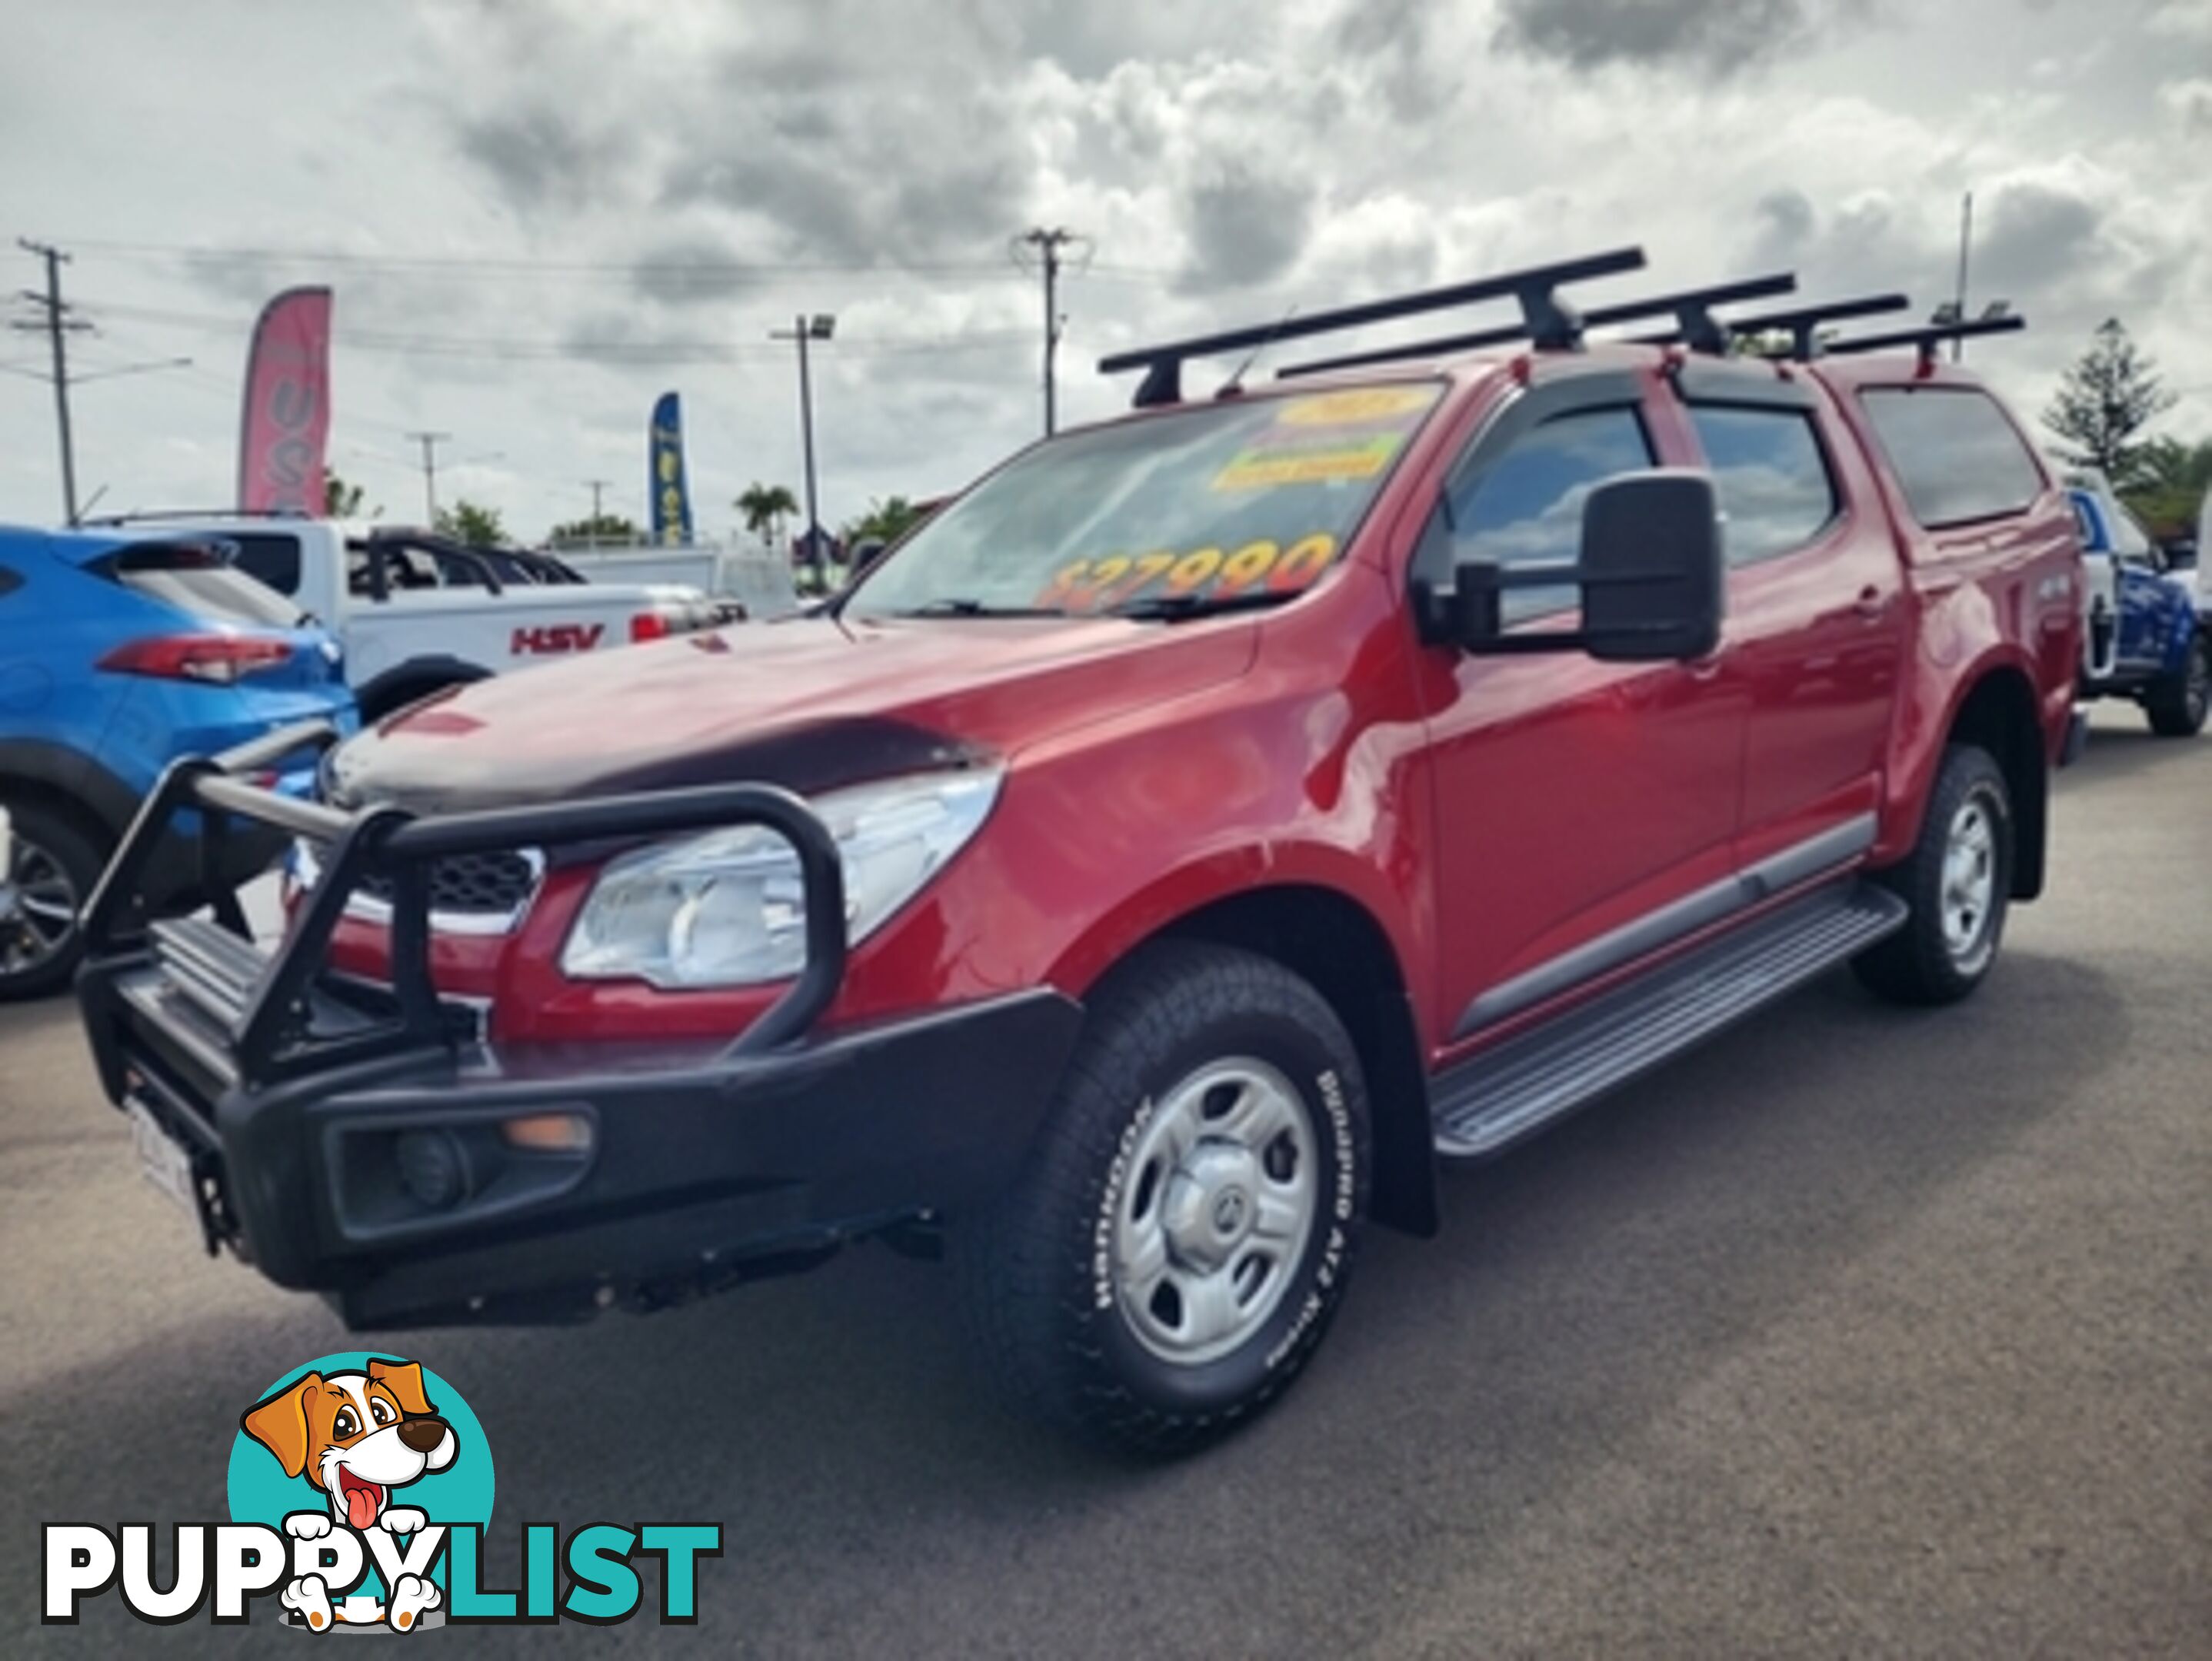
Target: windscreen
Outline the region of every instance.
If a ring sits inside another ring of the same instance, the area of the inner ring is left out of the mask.
[[[295,602],[231,565],[225,548],[184,543],[154,543],[125,547],[112,555],[112,567],[116,580],[130,589],[204,621],[288,628],[301,626],[306,617]]]
[[[857,616],[1140,611],[1164,602],[1197,610],[1234,601],[1287,598],[1308,588],[1340,555],[1400,458],[1442,395],[1442,384],[1414,384],[1234,400],[1049,439],[1012,462],[927,523],[868,574],[848,604]]]

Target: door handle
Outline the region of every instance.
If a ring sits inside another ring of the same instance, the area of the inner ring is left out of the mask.
[[[1878,621],[1887,610],[1887,597],[1878,586],[1869,585],[1861,590],[1854,601],[1852,609],[1860,618],[1869,621]]]

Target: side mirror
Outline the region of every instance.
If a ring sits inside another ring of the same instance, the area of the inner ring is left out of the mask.
[[[1658,470],[1616,477],[1593,488],[1584,503],[1580,558],[1573,563],[1506,567],[1486,561],[1461,563],[1447,606],[1451,638],[1473,655],[1504,655],[1578,651],[1606,662],[1691,660],[1711,654],[1719,645],[1725,588],[1718,503],[1710,476],[1687,470]],[[1534,629],[1507,633],[1502,621],[1502,596],[1508,590],[1569,586],[1580,590],[1581,626],[1575,630]]]

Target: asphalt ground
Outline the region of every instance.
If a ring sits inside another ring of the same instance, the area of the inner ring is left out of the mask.
[[[1087,1456],[1000,1416],[966,1370],[941,1273],[880,1251],[669,1313],[551,1331],[385,1335],[380,1348],[425,1361],[465,1395],[489,1434],[501,1494],[487,1579],[512,1571],[522,1519],[720,1519],[727,1555],[702,1567],[699,1626],[453,1631],[416,1639],[479,1652],[672,1646],[750,1654],[1013,1656],[2212,1656],[2212,743],[2153,740],[2132,710],[2114,710],[2058,789],[2049,897],[2015,913],[1996,977],[1963,1008],[1900,1013],[1837,975],[1492,1167],[1449,1179],[1440,1240],[1371,1234],[1346,1307],[1311,1373],[1281,1409],[1226,1446],[1183,1464],[1134,1470]],[[40,1521],[222,1518],[231,1428],[268,1379],[351,1341],[322,1306],[198,1252],[180,1215],[136,1174],[122,1120],[98,1096],[70,1007],[0,1008],[0,1341],[1,1651],[221,1652],[322,1641],[275,1627],[273,1605],[249,1629],[146,1628],[102,1598],[74,1630],[36,1625]]]

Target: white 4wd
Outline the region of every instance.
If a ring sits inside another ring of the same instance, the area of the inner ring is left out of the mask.
[[[581,582],[543,557],[496,549],[471,549],[429,533],[341,521],[244,516],[162,521],[158,534],[216,536],[235,546],[238,567],[295,599],[342,640],[348,674],[365,720],[374,721],[445,686],[477,680],[554,658],[615,647],[711,625],[720,614],[696,589],[673,585]]]

